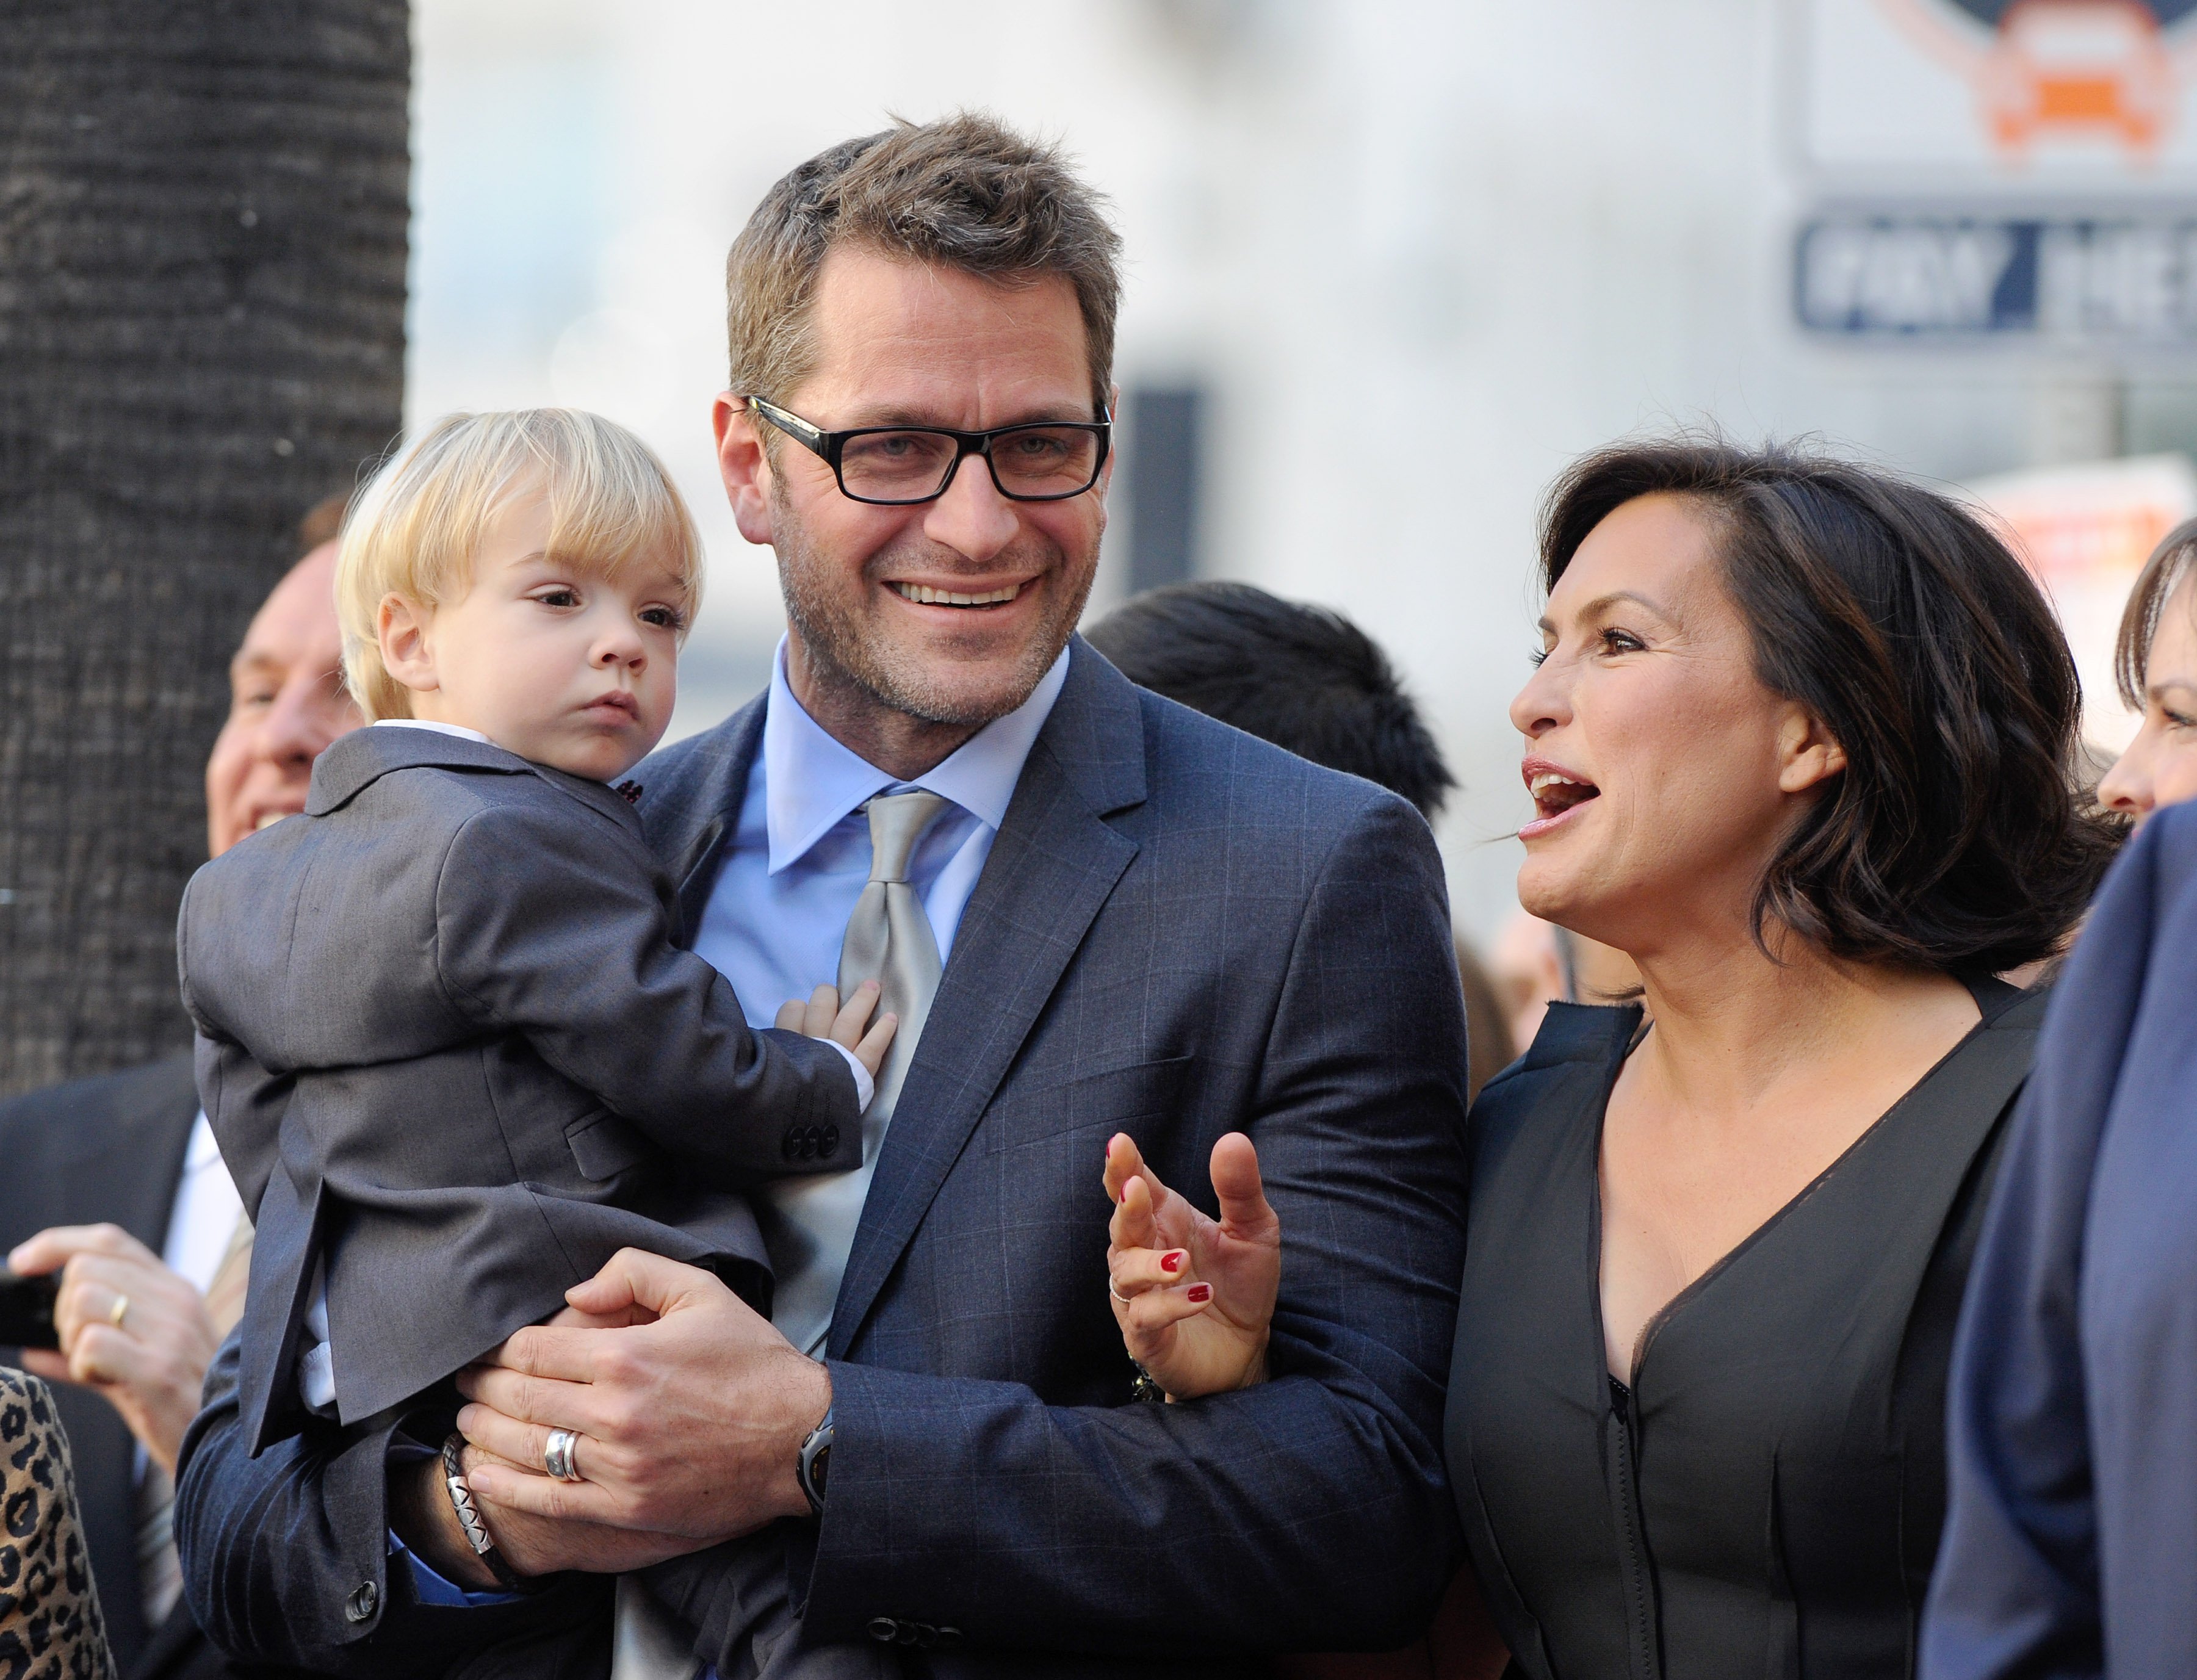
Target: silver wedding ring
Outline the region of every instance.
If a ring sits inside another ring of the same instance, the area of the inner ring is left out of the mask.
[[[583,1480],[577,1470],[575,1460],[575,1451],[578,1437],[575,1432],[561,1429],[553,1429],[548,1433],[543,1451],[543,1469],[551,1478],[565,1482],[577,1482]]]
[[[1108,1287],[1108,1292],[1116,1301],[1126,1306],[1131,1304],[1130,1299],[1121,1295],[1115,1286],[1110,1274]]]

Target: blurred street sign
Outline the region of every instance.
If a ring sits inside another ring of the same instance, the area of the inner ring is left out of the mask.
[[[2183,455],[2165,455],[2011,473],[1970,484],[1967,490],[2032,571],[2052,600],[2074,654],[2084,694],[2084,731],[2086,738],[2113,753],[2125,748],[2140,721],[2122,706],[2113,680],[2113,650],[2124,605],[2142,564],[2171,529],[2197,513],[2197,474]]]
[[[2186,190],[2197,172],[2197,0],[1793,0],[1798,9],[1799,153],[1811,170],[1849,177],[1926,174],[1939,184],[2116,190]]]
[[[1880,339],[1995,339],[2055,346],[2107,349],[2148,346],[2197,348],[2197,205],[2107,216],[1989,215],[1882,208],[1823,213],[1803,223],[1795,244],[1794,304],[1799,323],[1817,333]]]

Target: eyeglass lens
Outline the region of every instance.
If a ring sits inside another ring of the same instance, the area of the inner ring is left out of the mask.
[[[842,484],[849,494],[884,501],[923,501],[941,493],[959,453],[957,440],[945,433],[910,430],[861,433],[846,440],[839,462]],[[1095,479],[1100,443],[1096,432],[1065,426],[1032,426],[1004,432],[993,438],[989,460],[997,486],[1008,495],[1052,497],[1077,495]]]

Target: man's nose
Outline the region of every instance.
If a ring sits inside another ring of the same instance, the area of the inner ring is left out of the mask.
[[[1012,542],[1021,525],[1016,506],[999,493],[986,461],[977,455],[964,457],[942,495],[929,506],[924,523],[925,535],[977,563],[986,562]]]

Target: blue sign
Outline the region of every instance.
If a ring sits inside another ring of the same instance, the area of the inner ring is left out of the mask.
[[[1812,333],[1852,339],[1931,341],[1968,339],[2096,346],[2184,345],[2197,350],[2197,206],[2113,217],[1968,214],[1885,210],[1826,214],[1805,223],[1796,240],[1793,298],[1799,323]]]

